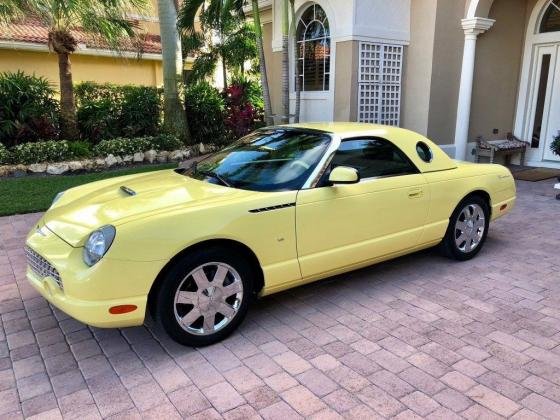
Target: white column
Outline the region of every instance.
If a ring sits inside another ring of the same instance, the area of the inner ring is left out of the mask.
[[[493,26],[495,19],[477,18],[464,19],[460,22],[465,33],[465,40],[459,93],[457,110],[455,140],[455,158],[461,160],[466,160],[471,106],[474,74],[476,53],[476,44],[478,35],[485,32]]]

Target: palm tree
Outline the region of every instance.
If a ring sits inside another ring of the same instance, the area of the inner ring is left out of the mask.
[[[177,27],[177,10],[174,0],[157,0],[162,50],[163,78],[164,86],[164,131],[175,135],[187,142],[190,140],[190,135],[187,122],[186,115],[180,100],[179,95],[178,83],[182,76],[183,68],[181,41]]]
[[[184,38],[198,38],[206,36],[196,32],[195,23],[196,16],[199,15],[201,24],[203,28],[207,33],[208,42],[212,47],[209,51],[205,52],[204,60],[206,68],[215,67],[215,63],[218,58],[222,61],[222,70],[224,82],[224,88],[227,88],[227,72],[228,59],[226,51],[229,37],[238,31],[243,29],[244,13],[243,8],[244,0],[185,0],[183,6],[180,10],[177,25],[182,33]],[[217,37],[217,42],[213,43],[213,35]],[[205,6],[202,13],[198,14],[203,6]],[[190,39],[187,43],[193,43]]]
[[[137,38],[136,26],[127,16],[132,12],[142,12],[147,9],[148,0],[2,0],[0,6],[0,22],[9,23],[19,21],[25,18],[32,18],[40,20],[48,29],[48,41],[49,49],[57,54],[58,58],[61,102],[61,119],[60,123],[61,137],[70,139],[78,137],[70,55],[76,50],[78,43],[77,30],[90,36],[102,45],[118,51],[125,45],[130,46],[136,44],[130,41]]]
[[[260,75],[261,79],[265,112],[265,120],[268,125],[272,125],[273,123],[272,110],[270,94],[265,57],[264,52],[264,47],[262,29],[260,18],[260,12],[258,4],[258,0],[252,0],[252,13],[255,26],[255,31],[257,43],[257,47],[259,58]]]
[[[289,123],[289,9],[288,0],[282,0],[282,79],[282,84],[281,82],[282,90],[282,123]]]

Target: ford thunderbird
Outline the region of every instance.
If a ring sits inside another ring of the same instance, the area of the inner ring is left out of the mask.
[[[123,327],[141,325],[149,312],[174,340],[187,345],[200,346],[218,342],[240,325],[253,299],[437,245],[447,257],[463,261],[474,257],[484,246],[490,222],[512,210],[517,195],[511,172],[499,165],[465,163],[450,159],[436,144],[419,134],[399,128],[353,123],[281,125],[258,130],[189,168],[118,177],[73,188],[57,195],[52,205],[26,238],[27,279],[51,304],[83,323],[99,327]]]

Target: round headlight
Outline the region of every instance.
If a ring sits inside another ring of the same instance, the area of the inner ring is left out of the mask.
[[[103,257],[109,249],[114,239],[116,231],[114,227],[110,225],[101,228],[91,233],[84,247],[83,256],[84,262],[91,267],[103,258]]]

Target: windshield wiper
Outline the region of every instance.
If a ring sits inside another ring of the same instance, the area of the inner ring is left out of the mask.
[[[209,177],[212,177],[216,179],[223,185],[231,188],[232,186],[225,178],[213,171],[207,170],[203,170],[195,169],[195,172],[202,175]]]

